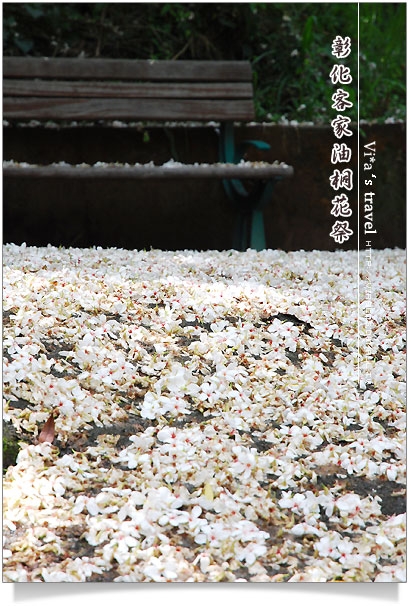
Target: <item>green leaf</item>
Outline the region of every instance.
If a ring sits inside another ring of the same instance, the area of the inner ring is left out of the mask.
[[[310,46],[312,38],[312,31],[313,23],[315,18],[312,14],[307,20],[303,31],[302,40],[302,51],[305,53],[309,46]]]
[[[44,15],[42,8],[38,6],[34,6],[30,4],[26,4],[25,7],[26,12],[33,18],[36,19]]]
[[[25,54],[27,54],[33,47],[33,43],[32,41],[23,39],[15,38],[14,42],[21,51]]]

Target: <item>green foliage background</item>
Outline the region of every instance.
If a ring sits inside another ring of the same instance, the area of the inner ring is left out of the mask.
[[[255,81],[257,119],[278,121],[283,116],[290,120],[328,122],[335,117],[335,111],[330,108],[333,89],[328,75],[336,60],[331,54],[331,42],[336,35],[351,36],[353,53],[343,62],[350,67],[353,78],[350,99],[356,98],[357,48],[357,3],[218,3],[214,4],[182,3],[3,3],[3,42],[5,55],[18,55],[68,57],[100,57],[151,59],[171,59],[248,60],[252,62]],[[360,3],[360,115],[361,119],[382,121],[391,117],[405,119],[406,3]]]

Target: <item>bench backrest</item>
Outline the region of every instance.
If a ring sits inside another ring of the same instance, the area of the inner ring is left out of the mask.
[[[254,110],[251,65],[245,61],[168,61],[96,59],[4,57],[3,62],[3,116],[7,119],[66,120],[97,120],[101,119],[144,120],[249,121],[254,119]]]

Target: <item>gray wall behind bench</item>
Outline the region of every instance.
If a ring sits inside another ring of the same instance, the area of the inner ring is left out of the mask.
[[[22,179],[5,178],[3,184],[4,242],[44,245],[49,244],[80,247],[96,245],[130,248],[193,249],[230,249],[234,216],[220,180],[163,180],[159,181]],[[331,164],[330,155],[333,143],[337,142],[330,127],[258,125],[239,127],[236,132],[237,139],[260,139],[272,145],[270,153],[250,151],[249,160],[282,160],[295,167],[295,176],[276,185],[272,202],[265,212],[267,247],[288,250],[328,250],[357,248],[356,232],[345,245],[336,245],[329,234],[335,219],[330,215],[331,201],[335,193],[329,185],[329,178],[335,167]],[[141,128],[119,128],[100,126],[55,129],[39,127],[23,128],[9,125],[4,129],[3,158],[42,164],[62,160],[72,163],[87,162],[165,162],[171,158],[184,162],[217,162],[217,135],[213,127]],[[405,247],[405,124],[362,126],[365,136],[360,143],[376,140],[374,219],[377,232],[372,241],[373,248]],[[351,227],[356,230],[357,182],[348,197],[354,212],[350,220]],[[353,148],[352,168],[356,175],[357,157],[356,135],[346,142]]]

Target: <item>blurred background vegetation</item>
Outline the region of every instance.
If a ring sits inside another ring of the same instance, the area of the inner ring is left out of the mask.
[[[336,35],[351,36],[353,53],[343,62],[350,67],[353,78],[351,100],[356,97],[357,49],[357,3],[286,3],[43,3],[3,3],[3,55],[20,55],[60,57],[108,57],[115,58],[185,60],[203,59],[214,60],[247,60],[252,61],[255,83],[257,119],[267,121],[284,119],[320,123],[329,121],[336,116],[330,100],[333,89],[328,75],[336,60],[331,54],[331,42]],[[379,122],[393,119],[405,119],[406,3],[360,3],[360,119]]]

